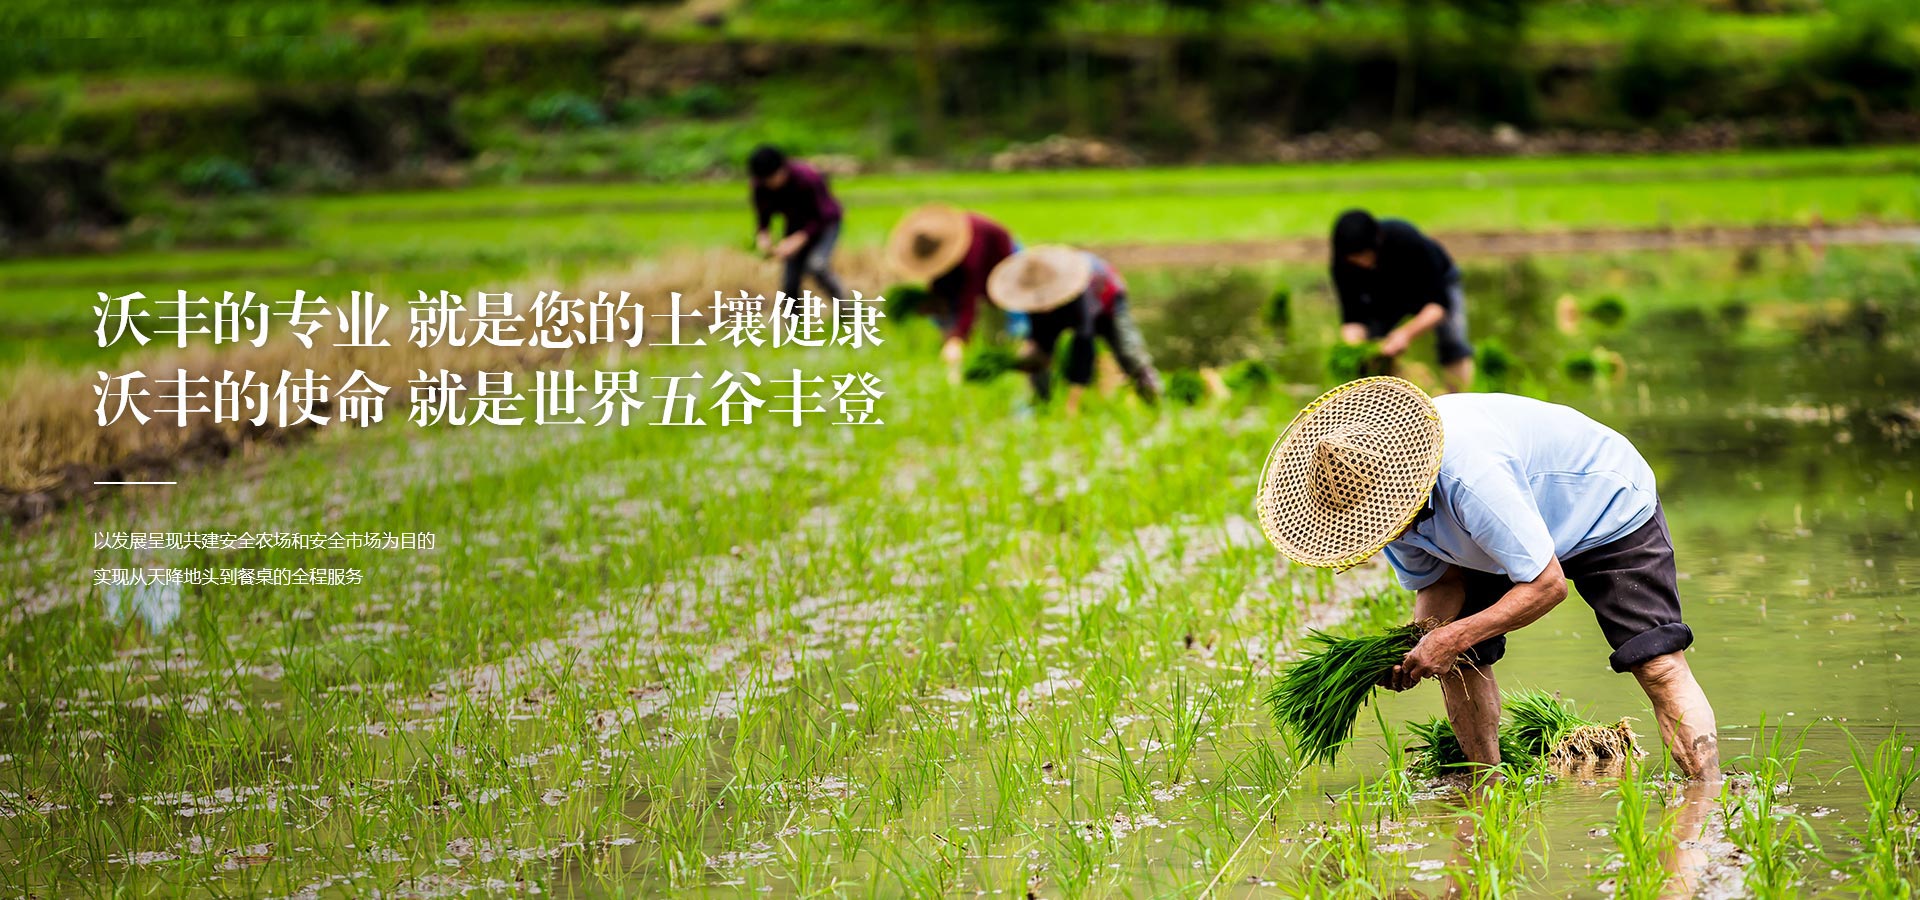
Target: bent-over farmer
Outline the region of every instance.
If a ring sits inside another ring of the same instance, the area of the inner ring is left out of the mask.
[[[1004,310],[1028,315],[1030,326],[1017,366],[1028,373],[1036,397],[1045,402],[1051,395],[1053,353],[1061,335],[1071,333],[1065,376],[1068,382],[1067,412],[1077,414],[1085,387],[1092,382],[1096,337],[1104,341],[1143,399],[1152,402],[1160,395],[1160,380],[1142,336],[1130,315],[1126,284],[1109,263],[1090,252],[1053,244],[1022,250],[1002,261],[990,274],[987,285],[989,298]]]
[[[1407,380],[1383,376],[1350,382],[1313,401],[1289,426],[1269,454],[1257,502],[1263,530],[1281,552],[1298,563],[1345,570],[1383,549],[1401,584],[1416,592],[1414,620],[1439,622],[1396,667],[1387,686],[1403,691],[1428,678],[1440,678],[1447,715],[1469,760],[1487,765],[1501,762],[1496,734],[1501,708],[1493,667],[1504,654],[1508,635],[1534,622],[1567,597],[1569,580],[1592,609],[1610,649],[1613,670],[1632,673],[1651,702],[1663,739],[1677,764],[1692,778],[1715,779],[1719,772],[1714,713],[1683,654],[1694,639],[1682,616],[1673,548],[1651,469],[1627,438],[1569,407],[1502,393],[1463,393],[1431,398]]]
[[[988,279],[993,269],[1019,249],[1007,228],[982,215],[932,203],[909,212],[890,234],[885,253],[891,267],[904,279],[926,283],[935,305],[933,314],[945,334],[940,355],[948,368],[950,381],[958,383],[966,343],[974,327],[979,301],[986,296]]]
[[[1465,300],[1460,273],[1445,249],[1405,220],[1377,219],[1365,210],[1354,209],[1339,215],[1332,232],[1331,275],[1342,311],[1341,340],[1351,345],[1377,340],[1381,355],[1397,359],[1417,336],[1430,331],[1434,334],[1444,383],[1450,391],[1469,390],[1474,376],[1473,349],[1468,342]]]
[[[810,165],[790,158],[775,146],[760,145],[749,155],[748,166],[753,186],[752,200],[756,215],[756,245],[761,252],[783,261],[782,292],[791,297],[800,296],[803,275],[811,275],[830,299],[848,299],[849,295],[831,268],[831,257],[841,229],[843,209],[829,188],[826,176]],[[783,219],[784,237],[775,243],[770,236],[771,218],[777,214]]]

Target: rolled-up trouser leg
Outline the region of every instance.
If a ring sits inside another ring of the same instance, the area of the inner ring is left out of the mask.
[[[1603,635],[1613,650],[1608,660],[1615,672],[1626,672],[1657,657],[1687,649],[1695,640],[1691,628],[1682,621],[1674,554],[1663,509],[1656,507],[1653,517],[1629,534],[1561,561],[1564,573],[1593,611]],[[1480,612],[1500,600],[1514,583],[1504,575],[1463,569],[1467,589],[1461,617]],[[1485,640],[1461,655],[1463,663],[1490,664],[1505,655],[1506,635]]]

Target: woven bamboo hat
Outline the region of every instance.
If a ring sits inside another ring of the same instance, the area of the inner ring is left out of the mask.
[[[1042,313],[1061,307],[1085,291],[1092,278],[1094,268],[1087,252],[1060,245],[1043,245],[1021,251],[1000,262],[989,275],[987,286],[988,295],[996,305],[1008,311],[1024,313]]]
[[[885,247],[888,264],[902,277],[914,281],[931,281],[951,270],[965,258],[972,240],[971,222],[964,211],[947,205],[928,204],[908,212],[894,228]]]
[[[1427,502],[1436,480],[1443,449],[1443,429],[1436,406],[1418,386],[1397,377],[1371,377],[1343,384],[1313,401],[1296,416],[1270,451],[1256,496],[1256,508],[1264,535],[1284,556],[1300,564],[1344,571],[1365,561],[1402,532]]]

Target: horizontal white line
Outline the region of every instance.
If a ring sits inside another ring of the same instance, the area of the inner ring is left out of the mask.
[[[99,485],[174,485],[178,483],[177,481],[97,481],[92,484]]]

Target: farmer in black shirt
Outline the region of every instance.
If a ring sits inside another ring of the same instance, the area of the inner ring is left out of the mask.
[[[1349,345],[1378,340],[1382,355],[1397,359],[1421,333],[1434,332],[1446,387],[1453,391],[1469,390],[1473,377],[1473,350],[1467,340],[1466,313],[1460,274],[1445,249],[1403,219],[1377,219],[1363,209],[1344,212],[1333,226],[1331,273],[1342,311],[1341,339]]]

